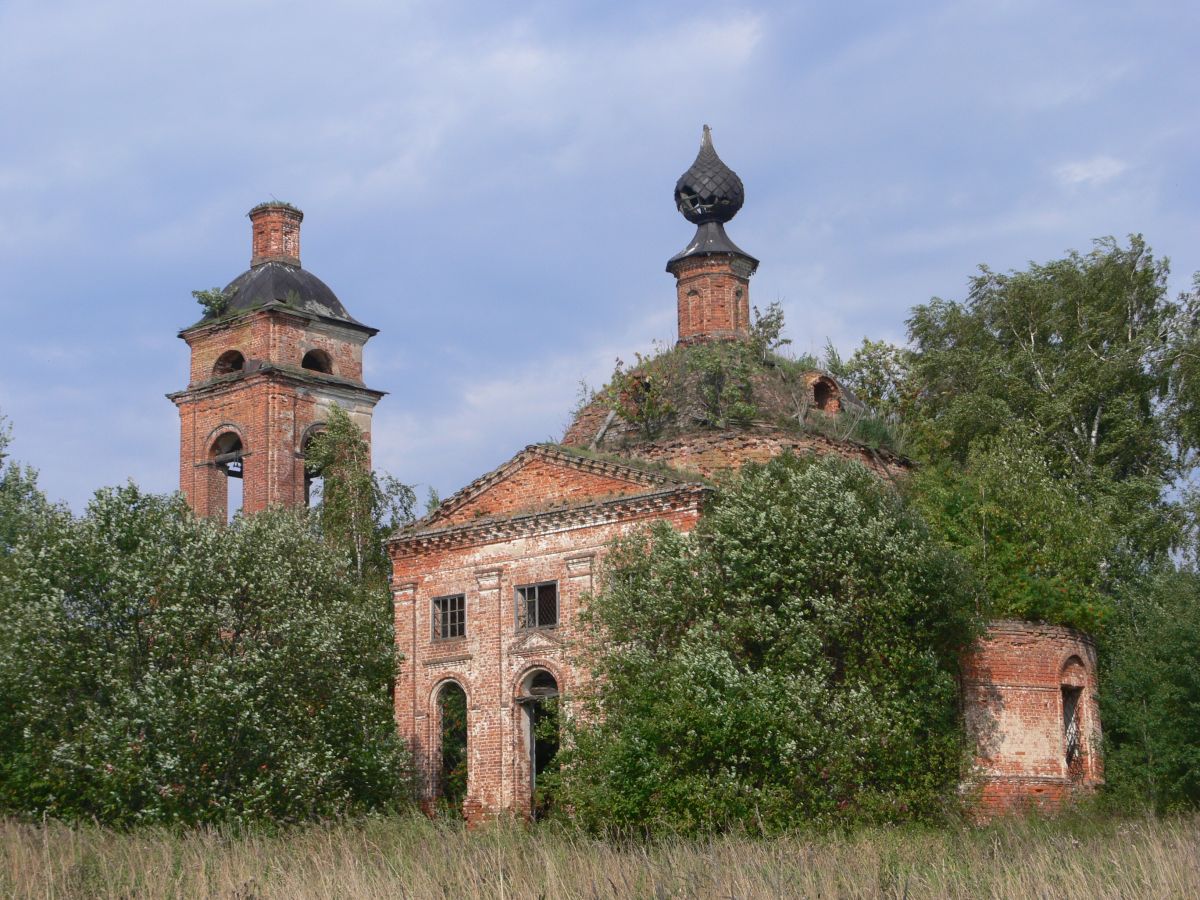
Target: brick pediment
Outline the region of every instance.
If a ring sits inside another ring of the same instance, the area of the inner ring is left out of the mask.
[[[487,519],[572,507],[587,503],[640,494],[687,483],[688,479],[567,451],[551,446],[534,445],[524,450],[507,463],[468,486],[447,500],[416,527],[421,529],[450,527]]]

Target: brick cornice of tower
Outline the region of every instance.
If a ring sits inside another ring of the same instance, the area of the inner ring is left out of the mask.
[[[298,325],[318,323],[334,329],[341,328],[370,338],[379,333],[379,329],[368,326],[352,319],[325,315],[297,307],[285,301],[273,300],[249,309],[232,311],[227,315],[214,319],[204,319],[179,331],[177,336],[189,342],[196,337],[214,333],[242,324],[251,316],[271,316],[281,321],[291,321]]]
[[[358,381],[316,372],[298,367],[263,362],[252,369],[214,377],[179,391],[168,393],[166,397],[176,403],[219,394],[266,382],[284,383],[295,386],[307,386],[317,388],[334,395],[340,394],[348,397],[369,398],[372,405],[389,393],[370,388]]]

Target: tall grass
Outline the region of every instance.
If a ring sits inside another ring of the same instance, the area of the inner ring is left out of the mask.
[[[611,843],[555,828],[500,824],[472,831],[418,819],[397,818],[309,827],[275,833],[226,834],[216,830],[119,832],[95,826],[38,825],[0,819],[0,893],[9,898],[72,898],[193,897],[258,898],[561,898],[1000,897],[1200,897],[1200,818],[1077,823],[1018,822],[977,829],[874,829],[843,836],[794,835],[765,841],[731,837],[702,841],[669,840],[646,845]]]

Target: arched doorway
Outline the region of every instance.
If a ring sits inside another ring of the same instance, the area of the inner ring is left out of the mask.
[[[557,770],[557,757],[560,746],[560,705],[559,686],[553,674],[544,669],[534,669],[525,676],[520,685],[517,699],[524,711],[528,760],[531,813],[534,818],[541,818],[549,811],[551,799],[546,789],[545,776]]]
[[[457,682],[448,681],[440,689],[437,696],[438,718],[440,735],[439,768],[437,781],[436,798],[447,807],[460,811],[467,794],[468,776],[468,750],[467,699],[464,689]]]

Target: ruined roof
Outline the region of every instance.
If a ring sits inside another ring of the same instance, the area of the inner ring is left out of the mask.
[[[351,316],[331,289],[316,276],[301,267],[278,261],[272,261],[259,264],[244,272],[226,286],[224,292],[230,299],[228,306],[220,316],[206,316],[199,324],[206,324],[273,304],[280,304],[304,313],[362,328],[366,327]]]

